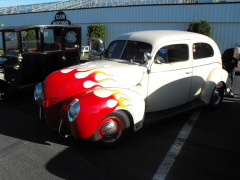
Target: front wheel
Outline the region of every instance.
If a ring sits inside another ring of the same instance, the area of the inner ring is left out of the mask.
[[[224,88],[223,83],[220,82],[220,84],[219,82],[213,90],[211,98],[209,105],[210,108],[215,109],[219,107],[222,102],[224,94]]]
[[[125,112],[120,111],[116,111],[111,113],[103,119],[100,123],[98,127],[91,138],[91,141],[101,147],[108,148],[114,147],[118,145],[129,135],[130,131],[130,122],[128,117]]]

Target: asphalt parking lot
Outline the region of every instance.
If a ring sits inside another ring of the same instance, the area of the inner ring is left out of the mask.
[[[49,131],[46,127],[44,122],[40,121],[38,117],[38,109],[33,99],[32,93],[23,93],[19,96],[0,101],[0,178],[1,180],[22,179],[26,180],[39,179],[64,179],[103,180],[107,179],[112,180],[136,180],[164,179],[169,180],[212,180],[227,179],[236,180],[240,178],[240,169],[239,165],[240,159],[240,119],[238,113],[238,109],[240,109],[240,93],[237,93],[240,77],[236,77],[235,92],[235,98],[231,98],[225,97],[221,107],[219,109],[212,111],[204,109],[171,119],[168,121],[153,125],[148,126],[135,133],[120,146],[111,150],[98,149],[90,145],[86,142],[73,139],[63,139],[57,133]]]

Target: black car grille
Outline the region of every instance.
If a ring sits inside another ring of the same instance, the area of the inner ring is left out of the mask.
[[[67,98],[58,98],[60,99],[55,99],[45,100],[45,110],[46,122],[49,128],[53,130],[58,130],[58,129],[60,122],[61,114],[60,116],[61,109],[63,104]]]

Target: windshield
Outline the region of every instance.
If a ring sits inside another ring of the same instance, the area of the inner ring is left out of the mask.
[[[151,53],[152,47],[150,44],[144,42],[132,41],[121,40],[119,41],[113,41],[109,46],[106,52],[105,57],[108,58],[116,58],[120,59],[137,61],[138,60],[143,60],[144,58],[144,53],[146,52]]]

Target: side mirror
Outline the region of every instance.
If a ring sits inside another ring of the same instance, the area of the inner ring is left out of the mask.
[[[144,55],[144,60],[147,61],[151,59],[152,57],[150,53],[149,52],[145,52]]]
[[[104,47],[100,47],[99,50],[102,52],[105,50]]]
[[[101,59],[102,54],[104,54],[105,50],[102,40],[99,39],[94,37],[91,37],[89,41],[90,41],[89,44],[89,52],[90,50],[89,56],[89,60],[94,60]]]
[[[100,52],[100,56],[105,54],[106,53],[106,49],[103,47],[101,47],[99,48]]]

